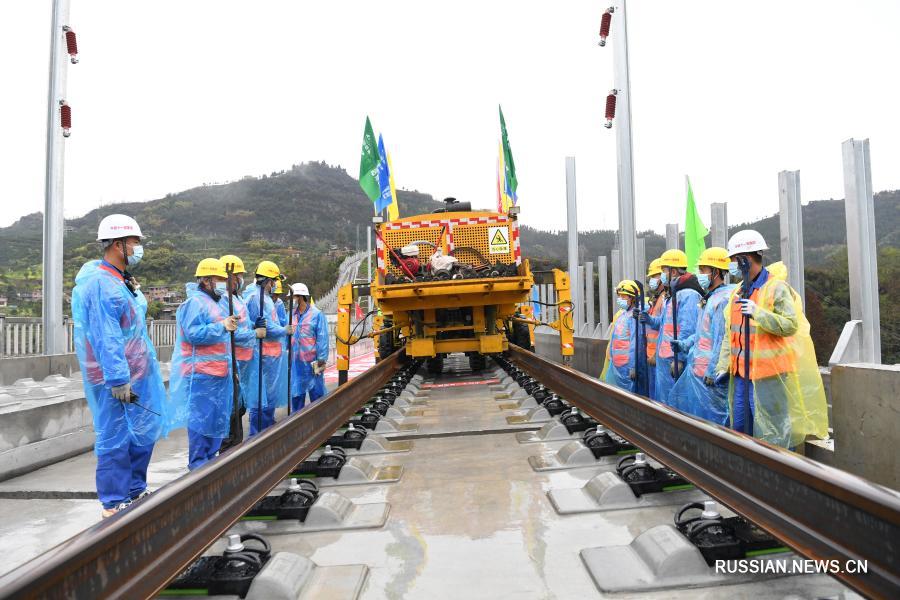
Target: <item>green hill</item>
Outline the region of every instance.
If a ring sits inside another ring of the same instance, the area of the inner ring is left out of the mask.
[[[192,278],[194,266],[201,258],[231,253],[241,256],[250,269],[261,259],[274,259],[292,279],[308,282],[315,296],[331,288],[342,257],[356,250],[358,230],[361,248],[365,248],[365,231],[371,216],[370,204],[355,179],[343,169],[322,163],[304,163],[287,170],[224,184],[198,187],[146,202],[125,203],[103,207],[66,222],[64,273],[68,290],[80,265],[99,254],[94,240],[97,224],[107,213],[120,212],[135,216],[147,236],[145,258],[136,272],[144,285],[180,286]],[[803,206],[808,311],[813,322],[820,362],[824,362],[849,314],[843,200],[820,200]],[[0,230],[0,292],[19,307],[10,314],[40,315],[40,302],[16,297],[38,289],[41,284],[42,215],[35,212]],[[900,361],[900,207],[900,190],[876,194],[875,207],[885,362]],[[566,265],[566,232],[549,232],[523,226],[521,235],[523,252],[540,268]],[[614,231],[589,231],[578,234],[581,260],[595,260],[598,255],[609,255],[617,239]],[[778,215],[729,228],[731,232],[747,227],[759,230],[772,246],[768,260],[780,259]],[[417,192],[399,191],[400,212],[405,215],[431,212],[441,205],[429,195]],[[659,255],[665,248],[664,236],[645,231],[647,260]]]

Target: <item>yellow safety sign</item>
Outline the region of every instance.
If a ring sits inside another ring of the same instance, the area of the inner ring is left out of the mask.
[[[490,254],[508,254],[510,250],[509,249],[508,230],[507,226],[499,226],[497,227],[489,227],[488,237],[489,243],[489,250]]]

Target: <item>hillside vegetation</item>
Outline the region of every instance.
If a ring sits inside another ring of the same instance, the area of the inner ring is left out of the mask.
[[[358,229],[360,247],[365,248],[365,230],[372,216],[371,205],[356,181],[344,169],[314,162],[296,165],[290,169],[219,185],[200,186],[155,200],[102,207],[66,223],[64,272],[67,292],[80,265],[99,254],[94,239],[97,225],[103,216],[117,211],[135,216],[147,236],[145,259],[135,271],[144,285],[167,285],[177,287],[192,279],[194,266],[201,258],[231,253],[241,256],[250,270],[262,259],[275,260],[292,280],[306,282],[316,296],[332,287],[342,257],[356,249]],[[849,318],[849,294],[843,200],[820,200],[803,207],[808,312],[821,363],[825,363],[843,325]],[[900,361],[900,190],[877,193],[875,204],[884,362]],[[40,301],[16,299],[17,295],[39,289],[41,282],[42,215],[35,212],[0,230],[0,292],[18,307],[9,314],[40,315]],[[567,242],[565,232],[549,232],[523,226],[521,234],[523,252],[539,269],[566,265]],[[579,253],[582,261],[610,254],[616,243],[616,232],[600,230],[579,233]],[[731,227],[730,232],[747,227],[759,230],[773,248],[766,254],[769,261],[780,259],[778,215]],[[428,213],[442,205],[429,195],[417,192],[398,191],[401,215]],[[644,232],[647,261],[661,254],[665,247],[664,237],[651,232]]]

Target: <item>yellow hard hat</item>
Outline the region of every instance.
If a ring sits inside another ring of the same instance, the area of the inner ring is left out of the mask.
[[[698,266],[707,266],[722,270],[728,270],[730,261],[728,252],[725,248],[717,247],[712,247],[703,251],[700,256],[698,262]]]
[[[281,294],[283,291],[281,280],[282,279],[277,279],[274,286],[273,291],[274,294]]]
[[[676,249],[668,249],[660,256],[660,267],[666,267],[687,268],[687,256],[683,251]]]
[[[224,264],[220,259],[214,258],[204,258],[198,264],[195,273],[195,277],[216,276],[226,278],[227,275]]]
[[[647,273],[648,278],[652,277],[655,275],[661,274],[662,269],[661,266],[661,259],[657,258],[652,261],[649,265]]]
[[[632,280],[622,280],[616,288],[616,294],[622,294],[627,295],[635,298],[640,295],[639,288],[636,282]]]
[[[243,262],[240,258],[235,255],[224,255],[219,259],[225,266],[227,271],[228,264],[233,265],[232,269],[234,274],[242,274],[246,273],[245,267]]]
[[[261,261],[255,271],[256,275],[274,279],[279,277],[280,273],[278,266],[273,261]]]

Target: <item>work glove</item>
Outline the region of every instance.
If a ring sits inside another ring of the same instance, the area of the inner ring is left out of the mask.
[[[235,316],[228,316],[223,321],[223,325],[226,331],[230,332],[234,332],[236,330],[238,322],[238,318]]]
[[[110,390],[113,397],[119,401],[127,403],[132,401],[131,387],[130,383],[126,383],[118,386],[113,386]]]
[[[646,310],[642,311],[636,307],[634,310],[634,315],[637,320],[642,323],[648,323],[650,319],[649,318],[649,314]]]
[[[318,360],[317,362],[318,366],[320,369],[325,368],[326,364],[326,361],[324,360]]]
[[[634,369],[630,369],[629,374],[629,378],[630,380],[635,381],[636,379],[636,370]]]
[[[673,378],[676,376],[676,364],[678,364],[679,366],[679,373],[683,371],[680,367],[680,361],[674,360],[670,364],[670,373]]]
[[[674,352],[681,352],[685,351],[685,344],[682,340],[674,339],[670,343],[672,348]]]
[[[255,331],[256,338],[261,339],[265,338],[267,333],[266,329],[267,328],[263,327],[261,328],[257,328],[253,331]]]
[[[255,334],[258,339],[266,338],[266,320],[264,316],[259,316],[256,320],[254,324]]]
[[[742,305],[741,310],[742,314],[752,317],[756,311],[757,307],[756,303],[751,299],[739,299],[739,301]]]
[[[728,381],[729,377],[729,373],[726,371],[721,371],[716,373],[716,375],[714,383],[717,385],[723,385]]]
[[[703,383],[708,387],[712,387],[715,385],[715,381],[713,377],[709,376],[705,376],[703,379]]]

